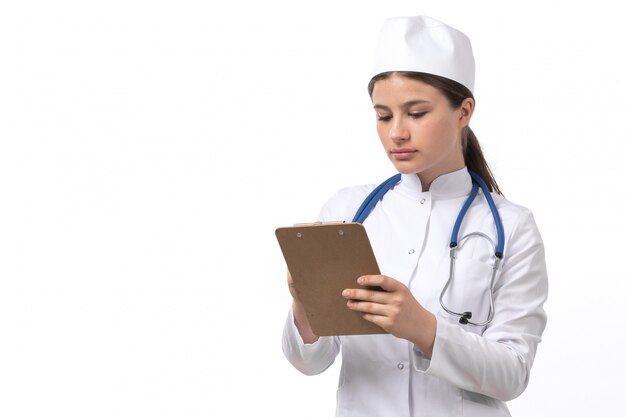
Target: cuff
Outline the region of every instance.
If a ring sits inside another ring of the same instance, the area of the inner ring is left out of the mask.
[[[449,328],[449,323],[444,319],[436,315],[436,333],[431,358],[429,358],[422,353],[416,346],[413,346],[412,353],[413,351],[413,367],[416,371],[426,373],[431,373],[433,366],[431,366],[432,363],[435,367],[440,360],[445,345],[446,335]]]

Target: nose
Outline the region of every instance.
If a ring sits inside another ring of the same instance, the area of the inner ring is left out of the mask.
[[[410,133],[402,119],[398,117],[394,118],[390,128],[389,135],[390,139],[396,142],[401,142],[406,141],[410,139]]]

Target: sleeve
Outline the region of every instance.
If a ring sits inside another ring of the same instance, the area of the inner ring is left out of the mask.
[[[528,213],[511,234],[506,260],[503,264],[501,273],[494,286],[494,318],[481,335],[467,331],[461,326],[440,317],[437,318],[437,328],[432,357],[428,359],[417,349],[413,349],[416,370],[438,377],[462,389],[486,395],[504,401],[518,397],[525,389],[529,380],[530,371],[547,319],[543,306],[547,298],[548,286],[544,247],[532,214]]]
[[[334,361],[340,349],[339,337],[321,336],[314,344],[305,344],[302,339],[295,325],[292,311],[290,310],[283,330],[282,347],[286,358],[294,367],[304,374],[309,375],[316,375],[326,370]]]

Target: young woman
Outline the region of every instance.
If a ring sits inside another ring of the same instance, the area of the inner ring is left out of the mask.
[[[389,18],[381,30],[374,74],[368,88],[376,116],[377,130],[384,150],[400,175],[388,181],[363,221],[383,275],[355,277],[355,287],[343,290],[347,308],[360,312],[364,319],[377,324],[390,334],[318,338],[313,332],[294,290],[292,308],[284,329],[283,349],[288,360],[304,374],[317,374],[328,368],[341,350],[342,366],[337,397],[337,416],[509,416],[505,402],[520,395],[528,384],[530,369],[547,320],[543,307],[547,294],[547,278],[542,241],[530,211],[503,198],[469,126],[475,104],[473,96],[474,62],[469,39],[457,30],[429,17]],[[319,221],[350,221],[376,186],[361,186],[340,190],[323,206]],[[380,286],[386,291],[369,291],[357,285]]]

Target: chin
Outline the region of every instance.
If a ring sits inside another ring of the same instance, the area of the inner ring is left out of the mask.
[[[395,168],[399,173],[407,175],[420,173],[423,170],[418,167],[413,166],[409,166],[409,164],[401,163],[397,163],[396,161],[392,161],[394,162],[393,164]]]

